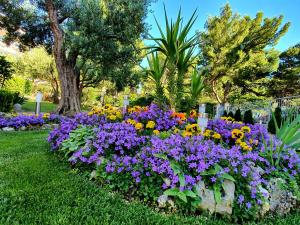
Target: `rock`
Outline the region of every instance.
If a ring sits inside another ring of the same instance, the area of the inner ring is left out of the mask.
[[[205,183],[203,181],[199,181],[197,185],[196,186],[196,191],[198,195],[201,199],[201,202],[199,206],[200,209],[206,211],[208,210],[211,214],[215,212],[216,210],[216,203],[214,197],[214,193],[212,190],[208,189],[205,187]]]
[[[286,183],[283,179],[279,178],[273,178],[269,181],[268,186],[268,190],[270,195],[269,200],[270,198],[270,209],[272,212],[276,212],[276,214],[283,215],[289,212],[290,212],[290,210],[296,206],[297,202],[296,197],[284,187],[285,183]]]
[[[263,175],[265,172],[266,171],[259,166],[256,166],[254,162],[248,162],[248,164],[250,167],[252,171],[253,172],[257,174]]]
[[[19,129],[22,131],[26,130],[26,127],[24,126],[20,127]]]
[[[167,203],[169,199],[167,195],[161,195],[157,200],[159,208],[165,208],[167,205]]]
[[[55,129],[59,127],[59,124],[52,124],[52,128]]]
[[[220,202],[216,204],[216,212],[223,215],[231,215],[232,213],[232,209],[234,200],[235,186],[234,182],[233,182],[229,180],[224,180],[223,187],[225,194],[221,199],[221,201]]]
[[[52,126],[48,124],[44,124],[41,129],[45,130],[53,128],[52,127]]]
[[[16,130],[12,127],[5,127],[1,129],[4,131],[9,131],[7,132],[11,131],[15,131]]]
[[[22,105],[17,103],[16,105],[15,103],[13,107],[15,112],[21,112],[22,110]]]

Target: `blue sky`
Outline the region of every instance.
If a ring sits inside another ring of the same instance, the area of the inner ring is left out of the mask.
[[[265,17],[272,17],[282,15],[284,16],[284,22],[292,22],[289,30],[285,36],[283,36],[275,48],[282,51],[295,44],[300,42],[300,0],[232,0],[228,1],[224,0],[157,0],[157,2],[152,4],[151,8],[152,12],[148,15],[146,22],[152,26],[150,33],[154,36],[159,36],[159,34],[155,23],[154,16],[157,18],[160,24],[164,24],[164,18],[163,3],[165,3],[167,11],[169,17],[175,18],[181,6],[184,21],[188,20],[195,9],[197,9],[198,18],[193,28],[193,33],[197,30],[203,30],[205,22],[208,16],[213,15],[219,15],[220,8],[229,2],[234,12],[237,12],[242,15],[249,15],[253,18],[259,10],[263,12]]]

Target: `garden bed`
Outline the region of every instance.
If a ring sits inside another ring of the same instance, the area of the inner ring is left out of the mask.
[[[209,121],[208,128],[202,132],[196,123],[197,112],[192,111],[189,115],[162,110],[155,105],[146,108],[132,107],[124,117],[119,110],[110,106],[94,110],[89,113],[81,113],[72,118],[62,120],[60,126],[52,131],[48,137],[52,150],[57,152],[72,164],[80,169],[90,172],[91,178],[102,185],[121,192],[128,197],[143,201],[167,211],[174,211],[192,213],[204,212],[221,214],[239,220],[262,217],[268,214],[285,214],[297,208],[299,196],[299,168],[300,162],[298,154],[293,149],[286,147],[278,153],[276,147],[281,146],[281,142],[267,132],[266,128],[260,125],[252,125],[234,121],[230,118]]]

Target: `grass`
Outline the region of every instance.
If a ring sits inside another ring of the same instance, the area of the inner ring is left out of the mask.
[[[23,224],[29,225],[34,224],[49,224],[53,225],[60,224],[70,224],[74,225],[79,224],[129,224],[184,224],[225,225],[229,223],[221,220],[209,219],[203,216],[199,217],[193,216],[186,217],[178,215],[166,215],[156,212],[152,209],[140,203],[134,202],[128,203],[122,199],[120,195],[112,193],[97,186],[94,182],[90,181],[82,175],[75,173],[67,163],[61,161],[49,151],[49,147],[46,141],[47,131],[29,131],[23,132],[0,133],[0,225]],[[293,214],[283,218],[276,218],[265,220],[260,223],[253,222],[248,224],[271,225],[294,225],[299,224],[300,218],[300,214]]]
[[[41,112],[42,112],[46,113],[55,111],[55,110],[57,106],[57,105],[50,102],[41,102]],[[30,101],[26,101],[22,106],[22,110],[24,110],[26,112],[34,112],[35,110],[36,102]]]

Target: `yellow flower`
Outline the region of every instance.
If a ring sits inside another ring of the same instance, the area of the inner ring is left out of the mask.
[[[212,132],[212,131],[208,129],[206,130],[205,131],[203,134],[204,137],[210,137]]]
[[[141,130],[143,128],[143,124],[141,123],[136,123],[135,126],[136,131],[137,130]]]
[[[132,119],[127,119],[127,121],[126,122],[132,125],[135,125],[136,123],[136,121]]]
[[[236,142],[236,144],[241,144],[242,140],[241,142],[241,139],[237,139]]]
[[[114,115],[110,115],[108,118],[111,120],[116,120],[118,118]]]
[[[187,131],[183,131],[182,136],[184,137],[188,136],[192,136],[192,132]]]
[[[148,121],[147,125],[146,123],[146,128],[153,129],[155,126],[156,125],[154,121]]]
[[[153,130],[153,134],[157,135],[161,132],[159,130]]]
[[[179,133],[180,130],[177,128],[175,128],[173,132],[174,134]]]
[[[201,130],[198,124],[192,124],[191,127],[193,133],[200,133],[201,131]]]
[[[244,126],[240,129],[244,132],[250,133],[251,132],[251,128],[248,126]]]
[[[215,132],[213,135],[213,138],[217,139],[221,139],[221,135],[219,133]]]
[[[43,116],[44,120],[45,119],[49,118],[50,114],[51,113],[44,113]]]
[[[193,118],[197,116],[197,114],[196,110],[191,110],[190,113],[190,117],[192,117]]]
[[[241,146],[243,150],[251,151],[252,149],[252,147],[247,145],[247,143],[245,142],[241,142],[240,145]]]
[[[234,120],[234,118],[230,117],[221,117],[221,119],[229,122],[233,122]]]
[[[236,139],[234,138],[241,139],[244,137],[244,134],[241,130],[237,129],[233,129],[231,133],[232,137],[232,138]]]

